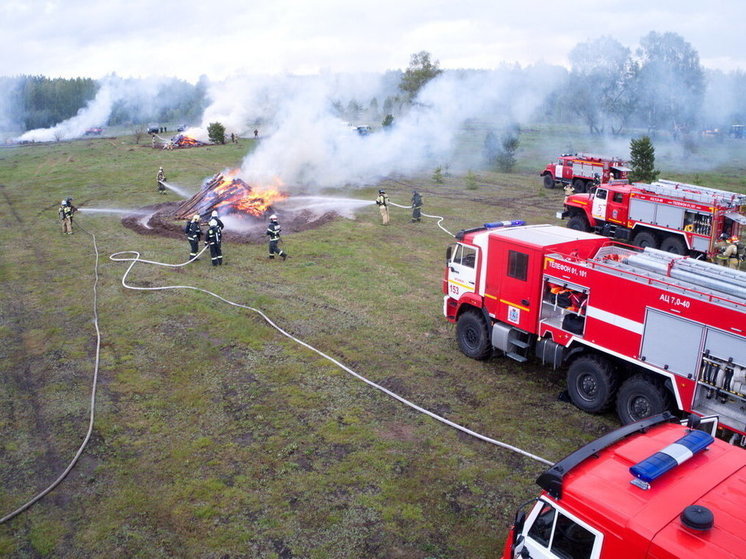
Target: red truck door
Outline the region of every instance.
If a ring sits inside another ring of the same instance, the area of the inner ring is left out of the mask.
[[[608,191],[604,188],[597,188],[593,197],[592,208],[592,215],[595,220],[606,221],[606,215]]]
[[[452,250],[447,263],[448,269],[447,273],[448,283],[448,295],[454,299],[458,299],[465,293],[475,291],[476,283],[477,247],[458,243]]]
[[[628,203],[629,193],[615,190],[612,188],[608,189],[606,212],[606,221],[616,224],[622,225],[626,225],[628,213]]]
[[[542,254],[538,250],[501,240],[493,243],[490,247],[490,255],[495,257],[490,268],[485,296],[492,299],[497,299],[497,308],[496,319],[530,332],[535,332],[541,303],[539,286],[541,275]]]

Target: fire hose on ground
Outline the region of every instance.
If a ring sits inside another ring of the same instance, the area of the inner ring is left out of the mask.
[[[184,289],[200,292],[212,296],[226,304],[256,313],[270,326],[289,339],[322,357],[349,374],[407,406],[440,422],[475,438],[521,455],[548,466],[554,465],[550,461],[512,445],[483,435],[447,419],[412,402],[359,374],[338,360],[289,333],[273,321],[260,309],[229,300],[209,290],[189,285],[173,285],[154,287],[142,287],[131,285],[126,282],[128,276],[134,267],[138,263],[174,268],[183,267],[195,261],[209,247],[205,246],[198,254],[186,262],[173,264],[143,259],[138,251],[121,251],[109,255],[110,260],[117,262],[131,262],[121,279],[122,286],[126,289],[142,291],[158,291]],[[96,395],[100,357],[101,334],[98,323],[97,294],[99,254],[95,236],[83,228],[78,224],[77,228],[91,236],[96,255],[94,271],[95,279],[93,289],[93,320],[97,338],[90,402],[90,410],[88,430],[82,443],[68,466],[49,486],[16,510],[0,518],[0,524],[4,523],[28,509],[59,485],[67,476],[81,456],[91,437],[94,424]],[[437,224],[444,232],[454,236],[441,225],[442,217],[422,213],[424,217],[438,219]],[[390,204],[407,210],[412,206]]]
[[[456,236],[443,227],[441,223],[445,218],[442,216],[433,215],[422,213],[421,216],[425,217],[437,219],[436,225],[449,235],[454,238]],[[412,209],[412,206],[406,206],[402,205],[389,201],[389,204],[396,207],[404,209]]]

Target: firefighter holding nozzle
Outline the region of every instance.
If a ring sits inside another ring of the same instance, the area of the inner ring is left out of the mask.
[[[389,198],[383,189],[381,189],[377,198],[376,199],[376,203],[379,207],[382,219],[382,225],[388,225],[389,221]]]
[[[163,184],[166,180],[165,174],[162,166],[160,166],[157,175],[157,182],[158,192],[162,194],[166,194],[166,188],[164,184]]]
[[[78,210],[72,203],[72,198],[67,198],[62,200],[58,212],[61,221],[63,234],[73,234],[73,214]]]

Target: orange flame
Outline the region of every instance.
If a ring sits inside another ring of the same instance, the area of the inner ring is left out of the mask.
[[[217,209],[229,210],[233,212],[247,213],[259,217],[263,216],[272,204],[288,197],[277,188],[253,188],[236,176],[239,169],[224,172],[222,178],[217,186],[212,188],[212,199],[219,200],[213,208]]]

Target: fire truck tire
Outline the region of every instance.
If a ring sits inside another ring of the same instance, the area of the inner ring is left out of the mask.
[[[636,234],[633,239],[633,244],[642,248],[650,247],[651,248],[657,248],[658,244],[657,239],[653,233],[646,231],[641,231]]]
[[[617,414],[622,424],[626,425],[670,409],[671,405],[671,397],[668,391],[661,385],[651,380],[644,375],[637,374],[629,378],[623,383],[618,392],[616,406]]]
[[[487,326],[483,318],[478,312],[472,311],[465,311],[458,319],[456,331],[457,340],[460,350],[467,356],[473,359],[480,360],[484,360],[491,356],[492,351],[492,347]]]
[[[548,173],[543,176],[543,184],[544,188],[550,189],[554,189],[555,187],[555,182],[553,176]]]
[[[684,255],[688,254],[688,250],[684,241],[680,236],[671,235],[666,237],[661,241],[660,248],[661,250],[672,253],[678,255]]]
[[[566,227],[572,229],[585,232],[589,232],[590,228],[587,221],[585,217],[581,215],[573,215],[568,221]]]
[[[580,179],[574,179],[572,185],[576,193],[585,193],[587,190],[586,186],[586,182]]]
[[[589,413],[600,413],[608,409],[613,402],[618,386],[618,379],[611,363],[606,359],[598,355],[583,355],[574,360],[568,368],[567,379],[568,393],[573,404],[580,409]]]

